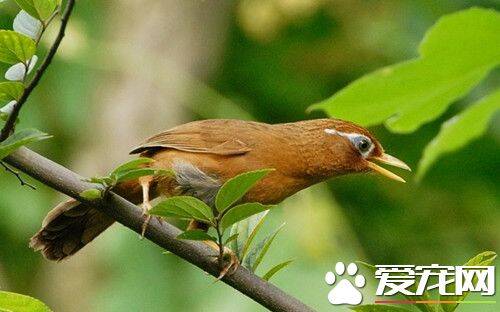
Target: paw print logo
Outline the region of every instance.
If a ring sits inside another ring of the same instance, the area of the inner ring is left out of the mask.
[[[328,299],[331,304],[336,305],[346,304],[351,305],[357,305],[361,303],[362,299],[362,293],[357,289],[364,287],[366,281],[363,275],[357,274],[358,268],[355,263],[350,263],[347,267],[347,274],[354,277],[354,284],[350,281],[342,277],[346,270],[346,268],[343,262],[337,262],[335,268],[335,274],[330,271],[326,273],[325,280],[328,285],[335,285],[328,295]]]

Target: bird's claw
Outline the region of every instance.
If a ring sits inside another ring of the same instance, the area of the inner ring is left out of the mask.
[[[152,210],[152,205],[148,202],[146,202],[142,204],[142,207],[143,211],[142,216],[146,216],[146,217],[141,229],[141,234],[140,238],[143,239],[148,225],[151,219],[151,215],[148,213],[151,208]]]
[[[217,281],[221,280],[224,276],[233,274],[239,267],[240,263],[238,258],[236,254],[230,249],[224,246],[224,250],[223,257],[222,261],[224,264],[219,275],[217,279]]]

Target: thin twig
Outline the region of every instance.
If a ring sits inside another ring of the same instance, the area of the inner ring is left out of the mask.
[[[31,81],[24,90],[21,96],[13,108],[13,109],[0,133],[0,142],[2,142],[9,137],[15,128],[15,124],[21,109],[34,89],[38,84],[52,60],[65,34],[65,30],[76,0],[68,0],[65,10],[61,17],[61,25],[57,36],[47,55]]]
[[[52,21],[60,12],[61,7],[59,5],[54,12],[52,14],[46,21],[42,21],[42,33],[46,30]],[[37,41],[37,43],[40,41],[41,37],[41,35],[40,35]]]
[[[78,195],[83,191],[97,186],[83,181],[82,177],[58,164],[26,148],[23,147],[5,158],[7,163],[45,184],[103,212],[115,220],[136,232],[140,233],[144,221],[142,210],[133,204],[112,192],[110,192],[107,200],[88,201]],[[296,312],[309,312],[314,311],[299,300],[287,294],[272,284],[260,278],[242,266],[238,266],[234,273],[223,277],[222,281],[254,300],[271,311]],[[220,268],[217,259],[212,258],[213,250],[205,244],[199,242],[182,240],[175,238],[182,232],[167,222],[159,222],[153,218],[147,228],[145,238],[175,254],[205,271],[216,277],[220,274]]]
[[[17,178],[21,185],[22,186],[26,186],[34,190],[36,190],[36,187],[29,183],[25,181],[24,180],[19,173],[11,168],[6,164],[5,163],[0,161],[0,165],[8,172],[12,174]]]
[[[217,220],[217,225],[215,229],[216,229],[218,243],[219,251],[218,259],[219,265],[219,266],[222,270],[224,266],[224,253],[223,236],[220,230],[220,227]]]

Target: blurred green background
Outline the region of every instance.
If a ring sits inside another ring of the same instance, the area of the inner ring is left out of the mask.
[[[426,30],[442,15],[472,6],[500,8],[497,0],[354,0],[346,1],[312,0],[253,0],[231,1],[158,0],[154,1],[78,1],[60,52],[22,113],[22,127],[33,126],[54,135],[53,139],[34,146],[37,151],[85,176],[103,174],[128,158],[127,152],[149,135],[187,121],[208,118],[231,118],[252,119],[274,123],[321,117],[321,113],[305,114],[308,106],[330,96],[351,81],[374,69],[417,56],[416,48]],[[500,202],[499,163],[500,123],[497,115],[487,134],[460,151],[442,158],[420,184],[414,184],[411,174],[402,173],[410,182],[402,185],[374,175],[361,175],[338,178],[295,195],[270,213],[264,233],[285,220],[287,225],[274,244],[263,269],[282,260],[294,258],[295,262],[273,279],[273,283],[320,311],[345,310],[330,305],[326,297],[330,288],[324,281],[325,272],[333,269],[336,262],[361,260],[377,264],[432,264],[459,265],[483,250],[500,251]],[[264,310],[254,302],[172,255],[163,255],[161,249],[117,224],[77,255],[60,263],[48,262],[27,247],[29,239],[38,228],[45,213],[64,197],[40,184],[37,191],[20,187],[13,176],[0,171],[0,288],[37,297],[57,311],[256,311]],[[424,147],[436,134],[442,122],[500,82],[500,73],[497,69],[462,102],[455,103],[441,118],[408,135],[394,135],[380,126],[371,129],[389,152],[415,167]],[[18,8],[8,0],[0,5],[0,26],[10,29]],[[500,305],[461,306],[458,311],[499,311]],[[364,303],[373,302],[375,282],[368,279]],[[49,32],[42,45],[46,49],[54,35]]]

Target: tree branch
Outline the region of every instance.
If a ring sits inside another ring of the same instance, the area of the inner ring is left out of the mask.
[[[141,209],[119,196],[111,192],[105,201],[101,200],[90,202],[78,196],[83,191],[90,188],[96,188],[96,185],[81,181],[82,177],[60,165],[26,148],[22,148],[5,158],[4,161],[54,189],[85,203],[90,204],[122,224],[136,232],[141,234],[141,228],[144,221]],[[175,239],[181,231],[167,222],[161,222],[152,217],[145,233],[146,238],[216,277],[220,274],[219,267],[213,255],[214,251],[204,244],[198,242]],[[255,275],[240,265],[235,273],[224,277],[222,281],[259,303],[270,310],[287,312],[294,311],[313,311],[312,309],[293,297],[287,294],[280,289]]]
[[[140,234],[144,220],[141,209],[119,196],[111,192],[106,200],[90,201],[83,199],[79,195],[82,191],[92,188],[101,187],[83,181],[82,177],[58,164],[53,162],[26,148],[21,148],[3,160],[12,166],[22,171],[45,184],[67,195],[92,206],[107,214],[118,222]],[[180,240],[176,238],[182,231],[167,223],[153,218],[146,229],[145,237],[155,243],[216,277],[219,275],[219,266],[216,259],[213,255],[213,250],[199,242]],[[314,311],[301,302],[285,293],[280,289],[255,275],[241,266],[232,274],[226,276],[221,280],[272,311]],[[8,138],[15,127],[15,124],[21,109],[49,66],[64,36],[66,27],[76,0],[68,0],[65,10],[61,18],[61,24],[58,35],[43,62],[15,105],[0,133],[0,143]],[[14,173],[23,184],[24,182],[16,172],[5,165],[6,170]]]
[[[2,142],[9,137],[9,136],[14,129],[16,121],[22,107],[26,102],[28,98],[41,79],[44,73],[50,64],[57,51],[58,48],[65,34],[65,30],[76,0],[68,0],[65,10],[62,15],[60,28],[57,36],[54,42],[41,65],[36,72],[32,80],[24,90],[21,96],[15,105],[0,133],[0,142]]]

